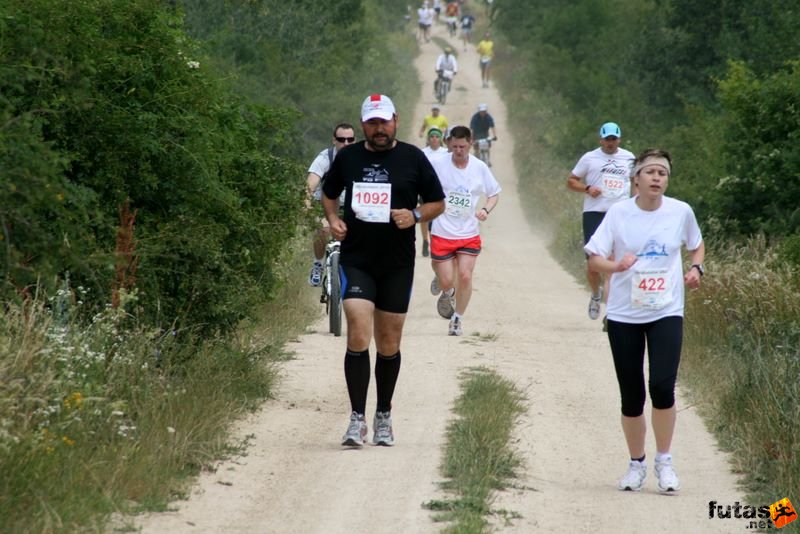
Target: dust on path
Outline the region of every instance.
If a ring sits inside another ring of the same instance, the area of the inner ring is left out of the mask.
[[[619,424],[619,400],[607,340],[599,322],[586,318],[588,293],[548,255],[545,240],[526,223],[518,198],[506,109],[495,88],[481,89],[477,53],[452,42],[459,54],[460,70],[443,113],[452,124],[467,124],[478,103],[486,102],[498,125],[499,140],[492,146],[493,170],[503,187],[500,203],[482,229],[484,248],[475,269],[475,291],[464,321],[464,337],[447,337],[447,322],[437,315],[428,287],[431,276],[430,262],[418,257],[415,288],[402,342],[403,362],[393,406],[396,446],[343,450],[338,442],[346,427],[349,409],[342,368],[346,340],[328,335],[324,316],[292,348],[296,358],[283,366],[279,398],[238,426],[237,435],[253,437],[246,456],[218,464],[216,472],[201,476],[189,500],[176,503],[177,511],[143,516],[136,525],[145,533],[424,533],[442,530],[422,504],[441,497],[439,466],[460,372],[471,366],[485,365],[515,382],[527,395],[527,410],[515,432],[515,445],[526,462],[514,489],[498,493],[493,507],[521,515],[520,519],[495,525],[497,532],[735,532],[747,527],[745,520],[708,519],[708,502],[732,504],[741,498],[724,454],[719,451],[694,410],[681,401],[673,453],[684,490],[674,497],[657,494],[652,473],[642,493],[619,492],[614,485],[627,466],[626,448]],[[433,102],[434,64],[440,50],[434,41],[424,44],[416,65],[422,80],[420,103],[412,114],[398,109],[400,121],[411,121],[413,136]],[[371,425],[375,384],[371,384],[367,418]],[[444,25],[434,27],[433,35],[448,38]],[[652,438],[648,437],[647,453],[651,459],[655,452]]]

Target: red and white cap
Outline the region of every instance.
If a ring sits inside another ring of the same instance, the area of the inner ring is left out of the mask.
[[[394,104],[388,96],[377,94],[373,94],[366,98],[362,104],[361,113],[361,121],[367,121],[374,118],[378,118],[384,120],[391,120],[396,113]]]

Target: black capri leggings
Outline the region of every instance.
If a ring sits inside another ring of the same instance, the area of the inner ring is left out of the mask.
[[[621,411],[624,416],[635,417],[642,415],[646,398],[644,379],[644,353],[647,346],[649,365],[649,378],[648,385],[653,407],[657,409],[669,409],[675,404],[674,392],[681,353],[683,317],[677,316],[669,316],[650,323],[634,324],[608,320],[608,335],[621,396]]]

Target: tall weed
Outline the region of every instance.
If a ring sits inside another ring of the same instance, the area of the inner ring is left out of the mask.
[[[123,306],[95,315],[87,325],[80,321],[80,289],[64,287],[54,299],[31,302],[25,308],[9,307],[0,323],[0,473],[0,525],[8,532],[44,532],[100,530],[109,513],[164,508],[169,501],[184,494],[191,475],[240,444],[230,444],[227,432],[232,422],[274,393],[275,363],[287,358],[282,348],[286,340],[301,332],[314,308],[303,278],[287,277],[271,302],[261,308],[259,324],[245,325],[234,338],[203,340],[189,332],[147,330],[125,308],[135,308],[135,295],[123,295]],[[295,262],[283,268],[294,273],[307,258],[298,248],[293,251]],[[292,313],[286,313],[286,302],[293,302]]]
[[[800,430],[797,426],[800,414],[800,292],[795,269],[779,261],[777,255],[764,238],[755,238],[743,245],[722,247],[709,253],[708,275],[704,277],[702,290],[688,293],[683,364],[687,372],[682,375],[690,384],[693,396],[701,401],[702,410],[726,447],[733,452],[737,467],[750,475],[748,488],[756,495],[769,499],[778,494],[797,494],[800,489]]]

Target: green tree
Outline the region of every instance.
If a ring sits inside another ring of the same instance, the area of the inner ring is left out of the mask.
[[[741,62],[731,62],[727,76],[719,83],[719,98],[724,110],[724,143],[722,150],[726,172],[716,185],[716,193],[712,199],[715,216],[720,219],[728,231],[743,234],[763,232],[773,236],[782,236],[795,233],[800,229],[800,95],[800,61],[791,61],[783,69],[761,78]]]
[[[272,273],[300,221],[300,211],[285,208],[301,204],[302,186],[295,180],[300,168],[270,151],[291,136],[286,113],[243,102],[218,80],[194,42],[183,33],[181,15],[156,0],[83,0],[66,3],[12,0],[3,22],[0,117],[4,118],[2,161],[12,162],[5,168],[0,208],[6,252],[3,275],[5,295],[40,282],[45,290],[69,272],[73,283],[91,287],[90,299],[99,307],[108,301],[118,259],[115,249],[119,207],[128,200],[136,211],[136,253],[140,259],[136,276],[143,316],[159,324],[178,322],[211,331],[228,330],[272,290],[276,279]]]

